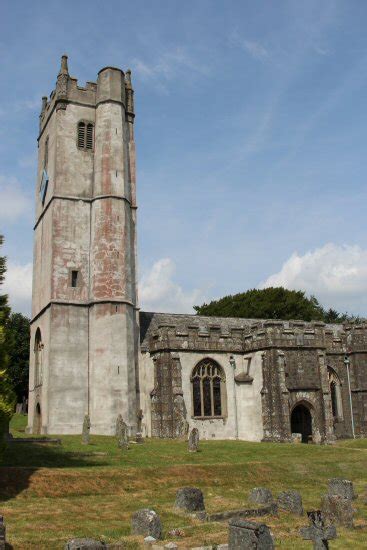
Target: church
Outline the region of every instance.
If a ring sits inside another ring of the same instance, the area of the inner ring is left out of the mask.
[[[135,145],[134,138],[134,95],[130,72],[109,66],[100,70],[96,82],[87,82],[83,88],[69,73],[67,56],[63,55],[54,91],[43,99],[39,122],[38,167],[35,195],[36,211],[34,230],[33,287],[31,330],[28,432],[48,434],[81,434],[85,414],[90,416],[92,434],[114,435],[117,415],[121,414],[133,436],[172,438],[186,437],[189,430],[196,427],[201,438],[286,442],[301,438],[304,443],[331,443],[338,438],[367,436],[367,324],[331,325],[314,322],[205,317],[140,311],[138,306],[136,226],[137,222]]]

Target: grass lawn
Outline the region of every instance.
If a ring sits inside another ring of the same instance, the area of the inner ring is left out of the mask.
[[[21,443],[9,446],[0,469],[0,512],[6,520],[8,542],[16,549],[61,549],[67,540],[74,537],[90,537],[111,542],[124,541],[127,548],[141,548],[142,538],[130,536],[130,515],[141,507],[152,507],[161,515],[166,538],[184,547],[227,542],[227,523],[202,523],[179,513],[173,509],[176,490],[187,485],[198,486],[203,490],[208,513],[248,506],[247,497],[249,490],[256,486],[268,486],[275,494],[287,488],[293,488],[302,492],[305,510],[318,508],[321,495],[326,492],[328,477],[344,477],[352,480],[359,497],[355,502],[356,512],[355,530],[338,528],[338,539],[331,542],[331,548],[367,548],[367,440],[344,441],[332,446],[298,445],[220,441],[200,442],[200,453],[188,453],[186,441],[148,440],[142,445],[132,444],[128,451],[118,450],[114,437],[92,436],[90,446],[82,446],[80,436],[61,436],[62,445]],[[307,519],[280,512],[278,517],[266,517],[262,520],[271,527],[278,546],[285,549],[310,549],[312,545],[298,536],[299,528],[307,524]],[[26,417],[15,415],[10,426],[14,437],[24,437]],[[166,535],[172,528],[181,528],[186,535],[178,539]]]

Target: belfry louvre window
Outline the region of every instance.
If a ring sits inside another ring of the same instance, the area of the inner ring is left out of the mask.
[[[78,123],[77,138],[77,142],[78,148],[86,150],[93,150],[94,142],[94,124],[82,121]]]
[[[214,361],[210,359],[203,359],[194,369],[191,376],[192,392],[193,414],[194,417],[206,418],[221,417],[225,415],[225,403],[226,399],[225,378],[222,368]]]

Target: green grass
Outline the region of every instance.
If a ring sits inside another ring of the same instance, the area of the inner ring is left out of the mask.
[[[124,541],[127,548],[141,548],[142,538],[130,536],[130,515],[140,507],[152,507],[161,515],[167,540],[172,540],[185,547],[225,542],[227,537],[227,523],[202,523],[184,516],[173,509],[176,489],[186,485],[200,486],[204,493],[207,511],[211,512],[240,508],[248,505],[247,496],[250,489],[256,486],[267,486],[276,494],[287,487],[301,490],[306,510],[319,508],[321,494],[326,492],[328,478],[341,476],[353,480],[360,496],[355,502],[356,512],[356,528],[352,530],[338,528],[338,539],[332,543],[332,548],[367,548],[367,511],[365,490],[367,483],[367,440],[344,441],[333,446],[297,445],[227,441],[200,441],[200,453],[188,453],[186,441],[148,440],[142,445],[132,444],[128,452],[118,449],[114,437],[92,436],[90,446],[81,445],[81,436],[61,436],[62,445],[18,443],[8,446],[0,471],[0,490],[1,512],[5,516],[9,541],[15,549],[40,548],[62,548],[68,539],[78,536],[99,538],[109,542]],[[286,513],[280,513],[278,518],[267,517],[263,520],[271,527],[278,546],[284,548],[310,548],[310,544],[299,538],[298,529],[307,523],[306,518],[297,518]],[[10,426],[14,437],[24,437],[25,417],[16,414]],[[177,527],[183,529],[185,536],[178,540],[167,536],[168,531]]]

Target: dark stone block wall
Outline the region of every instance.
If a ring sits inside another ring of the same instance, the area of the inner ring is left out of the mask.
[[[352,437],[352,425],[348,378],[345,357],[349,358],[350,381],[355,433],[357,437],[367,436],[367,324],[357,325],[326,325],[321,322],[306,323],[301,321],[258,320],[146,313],[140,312],[142,351],[149,351],[154,360],[154,389],[152,393],[152,434],[159,437],[179,437],[184,435],[186,427],[186,412],[182,394],[181,367],[178,352],[189,351],[202,352],[204,357],[208,352],[241,353],[247,356],[262,351],[262,364],[263,386],[261,391],[264,440],[285,442],[291,440],[292,428],[291,421],[293,409],[299,405],[307,408],[312,418],[312,440],[317,443],[329,443],[337,438]],[[341,409],[337,416],[333,414],[330,375],[337,379],[340,391]]]

